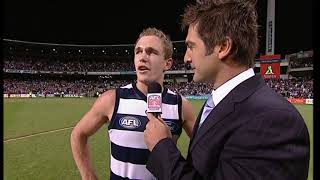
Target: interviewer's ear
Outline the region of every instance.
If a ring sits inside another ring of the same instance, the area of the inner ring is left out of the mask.
[[[219,59],[223,59],[227,57],[229,55],[230,55],[231,50],[233,45],[233,42],[231,38],[227,36],[226,36],[225,40],[219,45],[218,55]]]
[[[171,58],[165,60],[166,62],[165,61],[165,66],[164,71],[167,71],[171,69],[173,63],[173,59]]]

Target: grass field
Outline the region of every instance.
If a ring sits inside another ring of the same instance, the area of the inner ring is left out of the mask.
[[[33,99],[4,99],[4,180],[11,180],[21,179],[28,180],[56,180],[60,179],[73,180],[77,180],[81,179],[78,171],[73,159],[70,144],[70,135],[72,128],[92,105],[95,99],[91,98],[73,98],[69,99],[53,98],[41,99],[35,98]],[[103,126],[94,136],[90,138],[91,151],[93,162],[99,179],[108,179],[109,175],[109,143],[107,131],[107,127]],[[308,180],[313,180],[313,105],[298,105],[296,106],[303,116],[309,129],[311,144],[311,153],[309,175]],[[178,146],[184,155],[186,155],[189,141],[184,132],[178,142]],[[197,114],[204,101],[192,101],[195,108]]]

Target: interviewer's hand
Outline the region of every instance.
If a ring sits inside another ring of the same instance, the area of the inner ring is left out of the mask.
[[[146,128],[144,132],[144,138],[145,142],[148,147],[149,150],[152,151],[156,144],[161,140],[165,138],[170,137],[171,139],[172,135],[169,127],[164,121],[164,120],[159,117],[160,118],[156,118],[153,114],[149,113],[147,115],[149,121],[146,126]]]

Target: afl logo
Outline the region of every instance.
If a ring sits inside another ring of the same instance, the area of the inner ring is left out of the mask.
[[[122,118],[121,118],[119,122],[122,127],[125,128],[130,129],[134,129],[138,128],[141,124],[140,120],[134,117],[130,116],[126,116]]]

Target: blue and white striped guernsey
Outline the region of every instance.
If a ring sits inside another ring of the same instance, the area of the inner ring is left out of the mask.
[[[129,85],[116,89],[116,100],[114,112],[108,128],[111,145],[110,170],[110,180],[125,179],[132,179],[151,180],[156,179],[146,168],[146,164],[150,153],[144,141],[144,133],[145,127],[148,121],[146,114],[147,104],[147,98],[142,92],[137,89],[136,84],[129,84]],[[165,88],[162,94],[162,114],[161,116],[171,128],[172,134],[176,142],[182,131],[181,108],[182,101],[181,100],[181,96]]]

